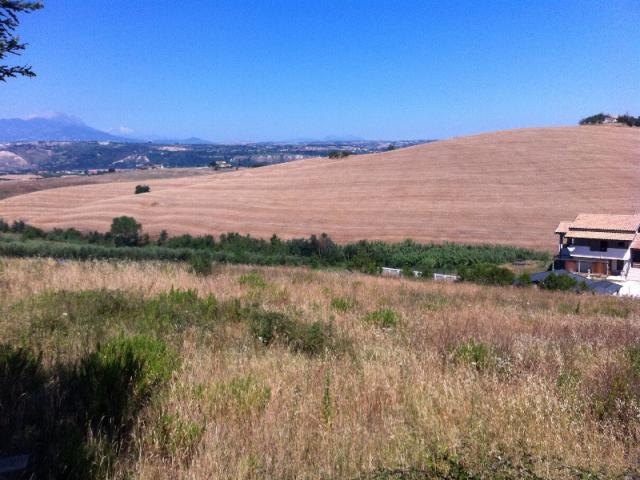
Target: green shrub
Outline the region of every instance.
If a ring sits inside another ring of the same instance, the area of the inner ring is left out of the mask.
[[[532,285],[532,281],[530,275],[525,272],[518,276],[517,281],[517,286],[528,287]]]
[[[396,326],[399,322],[399,316],[394,310],[390,309],[381,309],[371,312],[370,312],[363,317],[363,322],[374,325],[381,328],[392,328]]]
[[[150,192],[150,187],[147,185],[136,185],[134,193],[137,194],[141,194]]]
[[[134,218],[126,216],[123,216],[114,218],[111,225],[110,232],[116,247],[131,246],[138,246],[140,242],[140,237],[141,225],[136,222]]]
[[[460,268],[458,272],[460,280],[472,282],[487,285],[510,285],[514,283],[515,275],[508,269],[490,264],[477,264],[472,266]]]
[[[338,311],[345,312],[355,309],[358,305],[357,301],[353,299],[344,297],[337,297],[331,299],[330,306],[333,309]]]
[[[481,342],[477,342],[472,339],[467,342],[459,344],[452,352],[452,358],[455,363],[463,364],[471,366],[479,371],[484,370],[495,364],[495,355],[491,347]]]
[[[407,266],[406,266],[402,268],[401,271],[402,276],[409,278],[414,278],[415,276],[411,267]]]
[[[329,152],[328,157],[332,159],[347,158],[350,154],[351,153],[347,151],[333,150]]]
[[[200,298],[195,290],[172,289],[170,291],[161,293],[147,301],[144,306],[144,313],[145,325],[150,326],[152,330],[169,328],[180,330],[190,326],[205,326],[218,318],[218,301],[212,294],[204,298]]]
[[[422,272],[420,278],[423,280],[431,280],[435,271],[435,261],[432,259],[425,259],[420,263],[416,266],[415,270]]]
[[[189,261],[189,267],[192,273],[201,276],[206,276],[211,275],[213,270],[212,263],[212,257],[209,253],[200,251],[196,251],[191,254]]]
[[[159,388],[168,382],[177,364],[177,359],[174,353],[167,348],[163,342],[142,336],[129,338],[123,337],[115,338],[102,345],[80,363],[75,386],[76,399],[79,412],[84,412],[86,417],[97,431],[105,430],[112,434],[119,434]]]
[[[551,273],[544,280],[539,283],[539,287],[546,290],[559,291],[567,291],[571,290],[578,291],[587,291],[588,287],[584,281],[579,282],[570,276],[562,274],[558,275]]]
[[[254,337],[266,345],[278,341],[289,347],[292,351],[312,355],[320,354],[329,349],[334,349],[336,345],[333,336],[332,328],[319,321],[309,324],[292,319],[282,313],[259,310],[254,312],[251,318],[251,331]]]
[[[41,360],[25,350],[0,345],[0,454],[30,454],[29,464],[24,474],[24,478],[67,478],[71,479],[108,478],[119,456],[126,457],[130,447],[130,432],[140,411],[169,380],[177,363],[175,355],[161,342],[144,337],[118,337],[110,340],[77,362],[55,363],[45,369]]]

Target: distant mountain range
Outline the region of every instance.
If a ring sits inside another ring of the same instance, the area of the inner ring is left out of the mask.
[[[24,141],[106,141],[126,143],[141,143],[149,141],[149,139],[139,139],[126,136],[119,136],[90,127],[77,118],[63,114],[53,114],[49,115],[24,118],[0,119],[0,143],[8,143]],[[191,137],[183,140],[169,139],[153,139],[153,143],[174,144],[210,144],[214,143],[197,137]]]
[[[62,114],[56,114],[47,116],[26,118],[0,119],[0,142],[37,141],[102,141],[125,142],[135,142],[139,140],[118,136],[90,127],[77,118]]]

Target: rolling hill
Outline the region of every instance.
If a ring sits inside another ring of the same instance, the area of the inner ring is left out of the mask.
[[[0,216],[8,220],[21,219],[44,228],[60,226],[107,230],[112,218],[119,215],[134,215],[151,234],[166,228],[170,233],[216,234],[233,230],[267,238],[275,233],[284,238],[327,232],[337,241],[364,239],[472,242],[501,243],[550,250],[555,248],[554,229],[560,220],[570,219],[579,212],[630,213],[640,211],[640,130],[622,127],[595,126],[511,130],[452,139],[379,154],[361,155],[338,160],[319,158],[216,176],[154,180],[148,181],[152,192],[142,195],[133,195],[135,183],[112,183],[50,189],[0,200]]]

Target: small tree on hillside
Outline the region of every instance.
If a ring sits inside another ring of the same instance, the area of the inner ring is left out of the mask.
[[[134,218],[126,216],[121,216],[113,219],[110,231],[112,237],[115,245],[118,247],[127,246],[137,246],[140,242],[140,236],[141,226]]]
[[[26,44],[20,42],[19,36],[15,35],[15,31],[19,24],[18,13],[29,13],[43,7],[42,3],[38,2],[15,0],[0,0],[0,61],[3,62],[8,55],[20,55],[22,51],[26,49]],[[6,81],[6,79],[19,76],[34,77],[35,75],[30,66],[11,66],[0,63],[0,81]]]
[[[599,113],[594,115],[586,117],[580,120],[579,124],[582,125],[587,125],[602,124],[605,120],[608,117],[603,113]]]

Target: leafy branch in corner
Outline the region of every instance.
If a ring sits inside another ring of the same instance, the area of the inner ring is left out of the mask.
[[[20,37],[14,33],[19,24],[18,13],[30,13],[43,7],[42,2],[37,2],[17,0],[0,0],[0,63],[0,81],[5,82],[7,78],[14,78],[18,76],[33,77],[35,76],[31,66],[12,66],[4,64],[5,59],[10,55],[20,55],[26,48],[27,44],[20,41]]]

